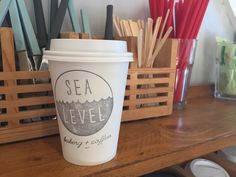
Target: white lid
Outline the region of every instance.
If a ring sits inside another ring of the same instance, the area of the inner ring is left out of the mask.
[[[127,53],[114,53],[88,52],[71,52],[53,51],[44,51],[44,53],[43,58],[50,61],[72,62],[99,62],[97,63],[104,62],[129,62],[133,61],[133,53],[125,52]]]
[[[235,163],[236,163],[236,145],[234,146],[232,146],[228,148],[226,148],[220,151],[227,159]]]
[[[196,159],[190,163],[190,168],[192,172],[195,177],[230,177],[226,171],[219,165],[211,161],[204,159]]]
[[[83,52],[100,52],[119,53],[126,53],[127,51],[127,43],[126,41],[110,40],[102,40],[84,39],[52,39],[51,41],[50,50],[55,51],[64,51]]]

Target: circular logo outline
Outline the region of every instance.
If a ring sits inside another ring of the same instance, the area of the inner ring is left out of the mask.
[[[62,73],[58,76],[54,85],[55,91],[55,99],[56,97],[56,91],[57,87],[56,86],[58,81],[63,75],[68,73],[77,71],[81,72],[88,73],[92,74],[98,77],[104,81],[108,86],[111,92],[112,97],[112,101],[111,112],[106,123],[105,122],[104,126],[100,127],[102,128],[100,129],[96,132],[92,134],[86,135],[79,135],[70,130],[65,124],[60,115],[59,116],[62,123],[67,130],[71,133],[77,136],[82,136],[84,137],[93,135],[97,133],[103,129],[110,119],[110,117],[113,111],[114,103],[114,97],[112,89],[110,85],[104,78],[97,74],[93,72],[84,70],[68,70],[70,71],[66,71]],[[58,113],[59,115],[59,112]]]

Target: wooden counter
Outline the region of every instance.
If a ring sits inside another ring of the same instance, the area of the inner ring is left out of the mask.
[[[209,97],[191,99],[188,104],[187,109],[183,111],[175,111],[173,115],[168,117],[152,119],[127,123],[122,124],[121,129],[117,157],[111,161],[102,165],[91,167],[82,167],[70,164],[63,159],[61,149],[60,141],[58,136],[51,137],[0,146],[0,177],[67,177],[90,176],[110,177],[137,176],[145,174],[195,158],[234,144],[236,144],[236,102],[218,100]]]

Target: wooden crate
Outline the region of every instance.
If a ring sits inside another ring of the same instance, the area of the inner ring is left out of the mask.
[[[129,37],[127,38],[123,38],[123,40],[126,40],[128,45],[128,50],[134,54],[134,62],[130,64],[127,83],[125,96],[123,113],[122,117],[123,121],[128,121],[169,115],[172,113],[173,104],[174,88],[175,80],[176,64],[177,42],[176,40],[168,40],[159,54],[156,60],[155,66],[156,68],[137,68],[137,38],[133,37]]]
[[[6,97],[10,97],[12,99],[5,99],[0,101],[0,109],[1,113],[0,120],[0,144],[3,143],[34,138],[46,136],[56,134],[58,133],[58,127],[57,122],[55,118],[56,113],[54,104],[54,100],[52,94],[52,87],[50,83],[36,84],[32,84],[34,83],[25,85],[19,84],[11,85],[7,85],[0,87],[0,93]],[[4,80],[6,82],[12,81],[16,83],[21,83],[22,80],[25,80],[41,78],[49,78],[49,72],[18,72],[4,72],[0,73],[0,80]]]
[[[49,73],[47,72],[40,72],[16,71],[16,67],[14,50],[13,33],[10,28],[0,28],[1,54],[3,68],[3,72],[0,72],[0,140],[0,144],[15,141],[23,140],[40,137],[51,135],[58,133],[58,127],[57,122],[55,119],[56,114],[52,92],[52,87],[50,83],[40,83],[35,81],[40,78],[50,78]]]
[[[54,101],[52,93],[52,87],[50,83],[46,83],[34,82],[40,79],[46,79],[50,78],[49,72],[40,72],[18,71],[15,70],[14,53],[13,41],[11,38],[10,43],[1,43],[2,46],[11,49],[8,53],[8,55],[3,57],[3,72],[0,72],[0,81],[4,81],[4,85],[0,87],[0,95],[3,99],[0,102],[0,144],[16,141],[24,140],[52,135],[58,133],[58,129]],[[136,38],[126,38],[130,51],[134,52],[134,62],[130,66],[124,104],[124,109],[122,117],[122,121],[128,121],[167,115],[171,114],[172,110],[174,84],[175,72],[175,62],[177,43],[173,40],[169,40],[166,44],[158,57],[159,62],[158,63],[160,68],[150,69],[152,68],[137,68],[137,57],[135,49],[136,43]],[[148,94],[153,96],[151,98],[147,98]],[[9,67],[9,61],[11,61],[11,67]],[[25,82],[25,80],[31,80],[31,82]],[[2,36],[0,32],[0,38]]]

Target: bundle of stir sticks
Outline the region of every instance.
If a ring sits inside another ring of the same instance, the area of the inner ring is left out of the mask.
[[[149,18],[148,19],[146,23],[142,20],[135,21],[129,20],[119,19],[121,18],[115,17],[114,16],[113,21],[116,31],[117,35],[120,37],[125,37],[132,36],[137,37],[137,41],[138,61],[138,67],[153,67],[154,62],[157,57],[159,52],[165,43],[167,39],[171,33],[173,29],[172,25],[164,32],[167,21],[169,14],[170,11],[168,10],[163,20],[162,17],[158,17],[155,22],[155,26],[153,19]],[[161,28],[161,23],[163,23],[162,27]]]

